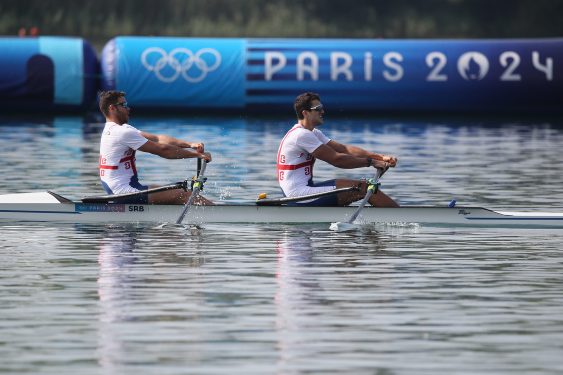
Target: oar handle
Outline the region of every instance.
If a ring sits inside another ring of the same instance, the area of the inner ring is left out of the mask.
[[[202,168],[202,161],[204,161],[200,158],[197,158],[197,165],[196,176],[199,176],[200,174],[200,172]]]
[[[198,172],[197,176],[198,178],[202,176],[203,176],[204,173],[208,162],[203,159],[198,158]]]
[[[379,174],[377,178],[381,178],[386,171],[389,170],[390,167],[388,166],[384,168],[377,168],[377,169],[379,172]]]

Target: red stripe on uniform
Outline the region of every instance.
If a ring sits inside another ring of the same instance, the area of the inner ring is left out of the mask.
[[[125,158],[120,159],[119,163],[131,162],[131,167],[133,174],[137,174],[135,163],[135,153],[132,154],[132,155],[124,157]],[[99,169],[115,170],[119,169],[119,166],[115,166],[102,164],[100,162],[99,167]],[[102,158],[100,155],[100,160],[101,162]]]
[[[313,165],[315,160],[314,159],[309,161],[308,161],[295,165],[277,164],[277,169],[280,170],[294,170],[302,168]]]

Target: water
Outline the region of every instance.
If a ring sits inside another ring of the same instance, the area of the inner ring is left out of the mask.
[[[563,347],[563,231],[474,228],[436,228],[413,225],[366,227],[356,233],[335,233],[319,225],[205,225],[200,229],[147,225],[68,225],[0,223],[0,372],[40,374],[302,374],[306,373],[403,374],[562,374],[561,354]],[[339,141],[397,155],[400,166],[384,175],[382,188],[402,204],[446,205],[453,197],[461,204],[502,208],[561,210],[563,173],[558,152],[563,140],[563,128],[558,120],[454,118],[428,119],[397,118],[329,119],[324,131]],[[100,125],[95,120],[68,117],[52,119],[3,119],[0,133],[1,193],[51,189],[69,198],[101,192],[96,173]],[[203,140],[215,159],[209,166],[205,195],[213,200],[253,198],[262,191],[275,193],[275,157],[280,134],[292,124],[272,118],[144,118],[132,119],[132,123],[146,131]],[[195,162],[161,160],[154,156],[139,154],[138,163],[143,182],[166,183],[193,175]],[[333,178],[334,170],[319,163],[315,168],[318,179]],[[349,170],[338,174],[361,178],[366,170]]]

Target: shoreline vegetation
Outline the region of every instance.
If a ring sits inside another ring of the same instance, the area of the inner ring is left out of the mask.
[[[199,1],[177,0],[133,0],[111,1],[106,0],[88,1],[62,0],[51,2],[40,0],[1,0],[0,5],[0,35],[7,36],[51,35],[60,36],[77,36],[87,39],[99,52],[106,42],[118,35],[128,35],[198,37],[225,37],[258,38],[263,37],[302,38],[370,38],[374,39],[413,38],[526,38],[563,36],[563,24],[559,19],[563,11],[563,1],[545,0],[498,0],[493,2],[488,0],[427,0],[423,1],[403,0],[357,0],[353,2],[311,0],[306,2],[293,0],[278,1],[250,0],[203,0]]]

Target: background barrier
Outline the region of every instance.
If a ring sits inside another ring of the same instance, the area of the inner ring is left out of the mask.
[[[394,40],[286,39],[188,38],[154,37],[117,37],[106,43],[101,56],[102,88],[127,91],[129,103],[139,109],[176,109],[180,110],[233,109],[254,111],[291,110],[295,95],[305,91],[318,91],[329,111],[466,111],[496,111],[561,112],[563,93],[563,39],[481,40]],[[93,106],[98,85],[99,64],[94,51],[89,43],[80,38],[41,37],[37,38],[0,38],[0,109],[75,109]]]
[[[563,94],[563,39],[487,40],[368,40],[316,39],[249,39],[118,37],[106,44],[101,58],[104,87],[126,91],[130,103],[137,108],[220,109],[237,108],[251,110],[291,109],[295,96],[304,91],[318,91],[329,110],[360,111],[560,111]]]
[[[85,108],[93,103],[99,80],[99,65],[95,52],[88,42],[80,38],[50,37],[39,37],[35,38],[0,38],[0,108],[5,110],[22,109],[27,111],[41,109],[45,110],[60,109],[74,109]]]

